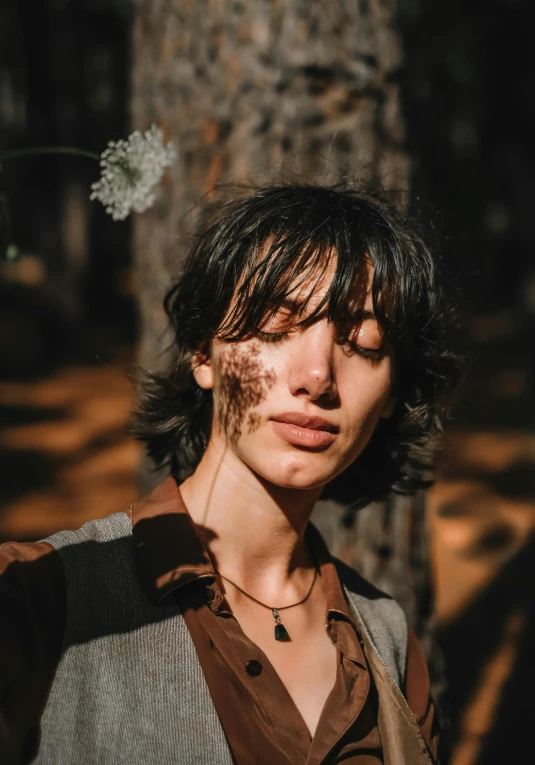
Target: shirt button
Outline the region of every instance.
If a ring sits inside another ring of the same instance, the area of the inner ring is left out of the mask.
[[[255,677],[261,674],[263,668],[261,663],[257,660],[252,660],[246,663],[246,671],[251,677]]]

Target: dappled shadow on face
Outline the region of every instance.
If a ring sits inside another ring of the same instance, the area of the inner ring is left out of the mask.
[[[218,414],[221,427],[231,443],[235,444],[242,434],[244,426],[250,434],[260,426],[260,416],[251,410],[262,402],[277,380],[274,370],[265,368],[260,358],[260,347],[256,342],[245,347],[232,343],[222,352],[219,362],[219,410]]]
[[[255,412],[249,412],[247,419],[247,429],[249,433],[255,432],[260,426],[261,420],[260,416]]]

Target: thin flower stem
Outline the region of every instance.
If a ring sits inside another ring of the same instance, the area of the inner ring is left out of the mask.
[[[66,154],[83,156],[100,162],[101,156],[98,154],[73,147],[61,146],[49,146],[45,147],[34,147],[9,151],[4,153],[0,153],[0,162],[5,160],[34,155],[49,154]]]

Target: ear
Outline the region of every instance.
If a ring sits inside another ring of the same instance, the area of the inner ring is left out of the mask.
[[[385,419],[389,419],[392,415],[394,411],[398,398],[394,390],[395,389],[391,389],[389,396],[386,400],[380,415],[381,418]]]
[[[214,384],[213,369],[210,357],[205,353],[198,351],[192,355],[192,369],[195,380],[200,387],[206,390],[212,389]]]

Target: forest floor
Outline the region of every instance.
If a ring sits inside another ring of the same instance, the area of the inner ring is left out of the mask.
[[[533,675],[533,659],[528,644],[533,628],[530,604],[535,590],[535,557],[531,548],[535,519],[535,499],[530,495],[535,457],[535,436],[519,420],[512,428],[478,426],[449,429],[445,466],[435,487],[430,491],[428,505],[435,575],[438,637],[444,652],[451,686],[454,740],[453,765],[505,762],[498,753],[507,714],[507,698],[514,692],[516,701]],[[3,465],[0,498],[0,539],[35,540],[61,528],[76,528],[89,519],[104,516],[127,506],[139,495],[136,476],[141,450],[128,433],[128,419],[132,401],[132,386],[126,371],[132,359],[131,348],[124,348],[110,365],[93,364],[67,367],[39,382],[0,382],[0,455]]]

